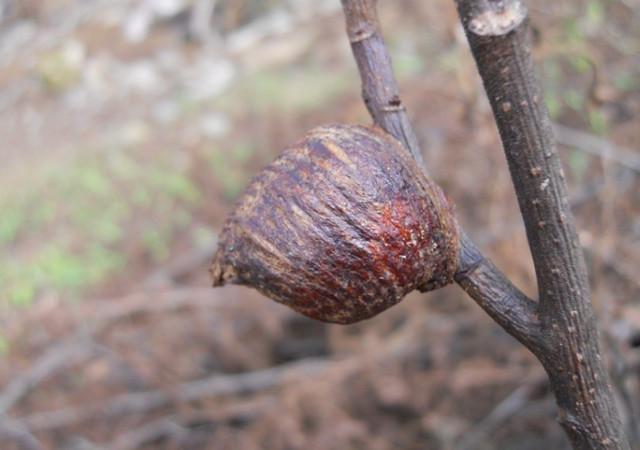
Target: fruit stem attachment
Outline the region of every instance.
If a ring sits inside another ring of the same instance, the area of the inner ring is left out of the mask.
[[[427,168],[405,108],[389,111],[388,107],[402,105],[399,90],[393,71],[390,57],[381,34],[375,0],[342,0],[347,30],[352,50],[361,78],[363,100],[375,123],[402,143],[416,159],[426,173]],[[459,269],[454,280],[506,331],[530,349],[537,348],[541,341],[536,312],[537,302],[529,298],[510,282],[506,276],[488,259],[482,253],[461,228],[461,249],[459,259]]]
[[[566,197],[566,187],[554,143],[548,114],[542,98],[542,90],[536,77],[530,52],[529,29],[526,9],[520,0],[457,0],[458,10],[488,95],[506,152],[534,260],[541,298],[540,303],[530,299],[517,288],[485,257],[462,230],[459,268],[455,280],[495,321],[536,355],[547,371],[559,408],[559,419],[574,449],[629,449],[600,355],[597,327],[589,298],[587,275],[576,231]],[[361,76],[363,99],[375,123],[402,142],[426,171],[417,141],[400,98],[389,55],[383,41],[377,17],[376,0],[342,0],[351,47]]]

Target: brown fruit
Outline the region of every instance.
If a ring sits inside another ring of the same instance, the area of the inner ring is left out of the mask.
[[[378,128],[348,125],[329,125],[313,129],[300,141],[287,149],[252,181],[226,223],[211,270],[214,286],[232,283],[254,287],[267,296],[305,315],[322,321],[346,324],[369,318],[397,303],[412,290],[428,291],[450,283],[457,268],[459,245],[457,224],[450,204],[438,186],[424,175],[410,155],[398,141]]]

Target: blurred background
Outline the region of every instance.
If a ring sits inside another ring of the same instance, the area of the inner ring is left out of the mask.
[[[224,217],[253,174],[313,126],[330,122],[369,123],[337,0],[0,0],[0,448],[5,449],[435,449],[567,449],[567,443],[556,421],[554,403],[540,365],[454,285],[427,295],[412,294],[400,305],[369,321],[346,327],[311,322],[245,288],[211,289],[207,270]],[[617,398],[632,440],[638,442],[640,419],[640,17],[639,0],[542,0],[530,3],[535,42],[534,54],[544,83],[591,276],[594,303],[599,316]],[[461,222],[483,249],[525,292],[536,296],[532,265],[509,176],[491,116],[451,0],[379,0],[380,16],[403,96],[433,175],[455,202]]]

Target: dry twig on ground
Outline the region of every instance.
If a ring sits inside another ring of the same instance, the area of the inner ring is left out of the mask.
[[[329,364],[326,360],[316,359],[305,359],[279,366],[251,372],[229,375],[214,375],[208,378],[184,383],[161,390],[122,394],[103,402],[90,405],[32,414],[28,416],[15,418],[16,422],[22,424],[28,429],[34,431],[50,430],[88,422],[99,419],[103,420],[131,414],[142,414],[165,407],[172,404],[185,403],[203,398],[215,396],[247,394],[278,387],[297,379],[304,379],[318,374],[325,370]]]

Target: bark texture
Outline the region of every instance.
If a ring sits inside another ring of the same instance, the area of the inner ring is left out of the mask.
[[[332,125],[313,129],[299,142],[286,150],[256,177],[243,195],[223,230],[212,268],[214,284],[235,283],[254,287],[269,297],[315,319],[339,323],[351,323],[371,317],[399,302],[406,294],[415,289],[426,291],[451,283],[457,268],[459,247],[458,230],[451,205],[437,185],[427,178],[401,143],[379,128],[345,125]]]
[[[410,123],[404,106],[401,100],[391,61],[378,25],[377,9],[371,6],[370,1],[346,1],[342,1],[345,12],[348,38],[356,56],[356,61],[362,80],[362,93],[365,104],[371,116],[376,124],[400,141],[410,152],[418,163],[424,166],[424,162],[416,136]]]
[[[556,149],[550,120],[531,55],[530,31],[525,6],[518,0],[457,0],[459,13],[496,119],[524,222],[535,267],[540,298],[538,308],[540,326],[544,341],[543,349],[536,351],[549,376],[559,409],[559,419],[575,449],[629,449],[615,405],[609,378],[602,361],[596,321],[590,299],[588,278],[583,254],[569,204],[564,175]]]

